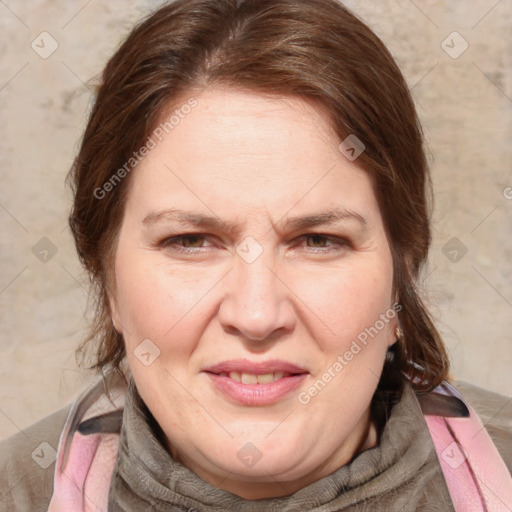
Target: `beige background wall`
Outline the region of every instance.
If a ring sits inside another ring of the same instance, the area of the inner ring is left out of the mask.
[[[132,24],[157,3],[148,1],[60,0],[5,0],[0,3],[0,154],[1,162],[0,223],[1,227],[0,324],[0,438],[17,431],[68,402],[90,377],[75,365],[73,351],[84,333],[87,284],[76,257],[66,221],[71,197],[63,182],[83,129],[92,93],[85,83],[100,72],[105,61]],[[512,1],[487,0],[469,1],[401,0],[369,1],[346,0],[346,4],[362,16],[386,42],[401,66],[416,99],[431,152],[436,195],[433,247],[425,281],[429,301],[448,345],[457,377],[512,396],[512,187],[512,125]]]

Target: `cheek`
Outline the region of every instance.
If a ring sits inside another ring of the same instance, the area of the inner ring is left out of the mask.
[[[169,337],[179,325],[180,321],[197,300],[197,292],[191,283],[177,283],[177,279],[160,265],[150,265],[147,257],[128,257],[121,254],[116,261],[116,286],[118,310],[120,318],[124,328],[124,337],[127,344],[132,344],[143,338],[148,338],[158,343],[165,336]]]
[[[374,325],[379,319],[381,314],[385,314],[391,306],[392,288],[392,275],[391,264],[385,261],[380,260],[367,264],[347,265],[343,268],[320,275],[296,278],[296,292],[310,311],[309,315],[318,326],[328,327],[333,339],[332,343],[339,344],[339,340],[351,340],[366,328]]]

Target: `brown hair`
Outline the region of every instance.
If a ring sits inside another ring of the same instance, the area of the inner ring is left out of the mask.
[[[431,390],[448,376],[448,358],[442,341],[417,291],[416,284],[430,244],[430,178],[424,150],[422,132],[406,82],[389,52],[377,36],[337,0],[178,0],[158,10],[135,28],[106,65],[80,149],[69,175],[74,194],[74,205],[69,219],[80,259],[91,277],[97,309],[89,336],[81,346],[82,350],[94,342],[96,350],[93,368],[118,367],[125,356],[123,338],[113,327],[108,299],[117,236],[121,224],[129,175],[99,199],[97,192],[145,141],[169,104],[193,89],[217,84],[237,87],[265,94],[297,95],[324,108],[341,140],[354,133],[366,146],[357,161],[371,177],[393,254],[394,286],[402,308],[398,314],[404,337],[392,347],[394,358],[386,363],[379,386],[385,387],[401,380],[404,372],[410,376],[416,391]]]

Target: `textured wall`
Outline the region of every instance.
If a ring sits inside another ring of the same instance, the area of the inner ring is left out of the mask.
[[[63,182],[81,136],[92,92],[85,83],[97,74],[132,23],[158,3],[146,1],[59,0],[5,0],[0,3],[0,43],[1,177],[0,208],[2,263],[0,281],[1,322],[0,355],[0,437],[13,433],[66,403],[90,377],[76,366],[73,351],[84,333],[87,284],[76,257],[66,221],[71,197]],[[512,396],[512,161],[510,140],[512,115],[512,1],[485,0],[467,1],[405,0],[366,1],[349,0],[345,3],[367,21],[389,46],[403,70],[415,98],[431,152],[436,198],[433,248],[425,279],[426,296],[452,355],[455,376]]]

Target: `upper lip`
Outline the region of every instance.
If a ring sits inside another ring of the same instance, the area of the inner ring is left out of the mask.
[[[278,372],[284,372],[293,374],[308,373],[306,370],[292,363],[280,360],[271,360],[260,362],[256,362],[245,359],[237,359],[222,362],[205,368],[203,371],[217,374],[235,372],[259,375]]]

